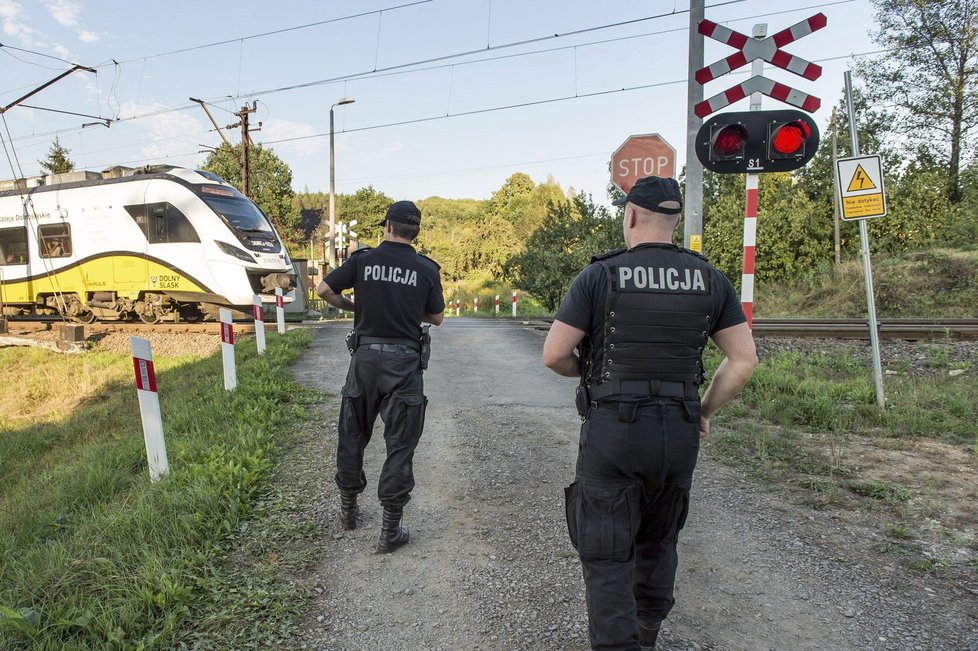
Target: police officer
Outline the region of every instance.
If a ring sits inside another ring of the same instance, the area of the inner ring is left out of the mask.
[[[338,429],[336,482],[341,496],[341,525],[348,530],[356,528],[358,515],[357,496],[366,488],[366,478],[362,468],[364,451],[370,439],[377,415],[382,416],[387,453],[378,484],[378,496],[383,508],[383,524],[376,551],[389,554],[409,541],[408,529],[400,524],[403,511],[414,485],[413,457],[423,429],[427,399],[423,393],[422,364],[427,352],[422,345],[422,321],[439,326],[445,313],[438,263],[416,252],[412,244],[420,231],[421,213],[414,203],[400,200],[389,207],[380,225],[384,226],[384,240],[376,249],[358,249],[342,266],[328,274],[317,286],[317,294],[331,305],[354,312],[354,329],[347,341],[353,355],[343,390]],[[355,302],[340,293],[353,288]]]
[[[758,362],[752,336],[732,284],[701,255],[671,244],[683,205],[678,183],[672,178],[647,177],[639,180],[624,199],[623,232],[627,248],[596,256],[573,282],[558,311],[543,350],[543,364],[562,375],[581,378],[577,404],[583,420],[574,484],[565,490],[568,529],[583,566],[592,649],[653,650],[661,623],[673,607],[678,535],[685,522],[700,438],[707,435],[712,414],[741,390]],[[698,389],[705,377],[701,356],[710,336],[725,356],[701,402]]]

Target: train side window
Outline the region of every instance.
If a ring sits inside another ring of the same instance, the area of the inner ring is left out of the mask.
[[[67,257],[72,254],[72,243],[69,224],[65,223],[60,223],[56,224],[48,224],[38,226],[38,234],[39,250],[41,258],[48,258]]]
[[[149,243],[175,243],[200,242],[199,236],[185,215],[168,201],[150,204],[127,206],[125,208],[146,237]]]
[[[0,229],[0,266],[26,264],[28,260],[27,233],[26,227]]]

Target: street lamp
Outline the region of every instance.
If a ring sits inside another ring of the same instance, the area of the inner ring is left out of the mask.
[[[355,103],[354,97],[345,97],[340,99],[330,107],[329,116],[329,161],[330,167],[329,172],[330,176],[329,199],[329,241],[328,254],[330,266],[335,267],[336,263],[336,244],[334,232],[336,223],[335,220],[335,172],[334,149],[334,107]]]

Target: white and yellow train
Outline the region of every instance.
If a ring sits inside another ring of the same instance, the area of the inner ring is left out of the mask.
[[[253,202],[215,174],[169,166],[134,169],[118,167],[104,172],[78,172],[0,183],[0,308],[5,316],[62,315],[77,321],[91,322],[99,318],[138,319],[151,324],[166,319],[196,320],[215,317],[220,306],[246,311],[257,293],[266,302],[275,302],[275,288],[288,292],[295,287],[295,274],[291,260],[268,218]]]

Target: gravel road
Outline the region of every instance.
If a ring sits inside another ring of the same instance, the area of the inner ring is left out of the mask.
[[[319,470],[296,478],[308,484],[313,515],[325,520],[327,534],[320,544],[318,574],[311,582],[318,596],[305,625],[301,647],[334,651],[540,650],[581,651],[589,649],[580,565],[565,533],[562,488],[572,481],[579,421],[572,405],[574,380],[557,377],[538,363],[545,333],[520,322],[458,318],[433,329],[433,357],[425,378],[430,405],[415,463],[417,486],[403,520],[411,529],[411,544],[391,555],[372,554],[382,514],[374,492],[384,450],[380,422],[367,452],[368,489],[361,498],[362,528],[343,532],[337,522],[338,496],[332,481],[338,397],[321,406],[323,427],[304,443],[303,454],[324,459]],[[697,471],[690,517],[681,540],[676,606],[660,637],[659,650],[978,650],[978,596],[946,579],[907,571],[870,550],[875,530],[856,515],[800,507],[782,492],[756,484],[710,458],[710,444],[705,445]],[[349,360],[343,341],[349,322],[329,324],[317,329],[311,349],[295,368],[296,379],[307,386],[338,395]]]

